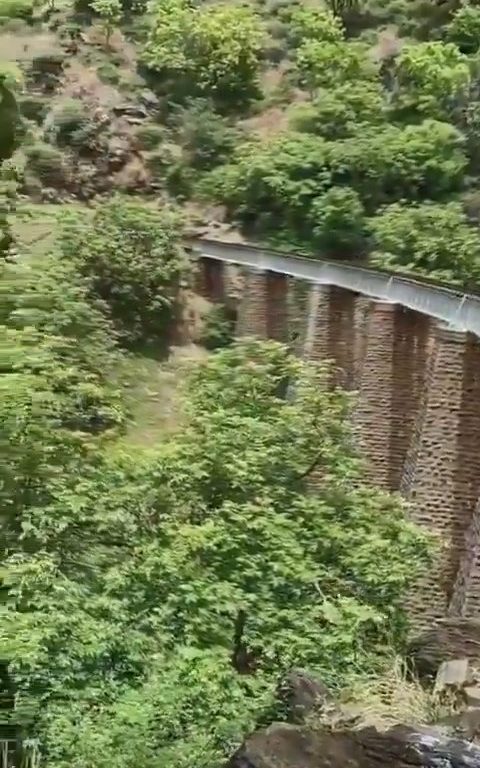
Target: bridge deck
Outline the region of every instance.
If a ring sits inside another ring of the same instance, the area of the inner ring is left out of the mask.
[[[377,299],[393,302],[443,321],[454,329],[471,332],[480,337],[480,297],[430,281],[349,264],[318,259],[311,259],[288,255],[265,249],[204,239],[191,240],[192,250],[200,256],[238,265],[275,272],[314,283],[334,285]]]

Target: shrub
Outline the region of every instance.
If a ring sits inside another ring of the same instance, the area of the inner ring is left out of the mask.
[[[480,8],[472,5],[462,5],[456,12],[452,20],[447,29],[447,37],[449,41],[456,44],[462,53],[470,54],[478,51],[480,44]]]
[[[153,123],[146,123],[146,124],[139,126],[135,134],[139,142],[142,149],[147,151],[151,150],[155,150],[164,139],[165,137],[165,129],[160,125]]]
[[[116,66],[109,62],[104,62],[96,69],[98,76],[102,82],[115,85],[120,82],[120,74]]]
[[[469,284],[478,285],[480,281],[480,237],[477,226],[471,225],[460,203],[436,204],[428,202],[417,205],[393,204],[372,219],[370,224],[374,239],[374,248],[373,261],[384,267],[427,275],[449,283]]]
[[[42,124],[48,109],[47,101],[42,97],[31,95],[26,95],[19,98],[18,102],[21,113],[26,119],[36,122],[38,124]]]
[[[247,6],[207,4],[192,8],[185,0],[165,0],[153,6],[152,24],[144,52],[144,60],[147,66],[156,72],[180,100],[196,95],[209,96],[224,108],[239,107],[256,96],[258,92],[258,74],[262,37],[262,28],[259,18]]]
[[[60,186],[64,180],[65,172],[63,157],[62,152],[54,146],[44,143],[36,143],[30,146],[26,146],[24,149],[27,160],[26,165],[26,170],[31,172],[46,186]]]
[[[183,253],[180,243],[181,229],[178,217],[170,211],[156,211],[145,205],[118,197],[99,206],[91,220],[81,214],[71,214],[64,217],[60,246],[65,258],[70,259],[87,282],[92,300],[99,301],[106,307],[123,344],[128,346],[152,342],[160,348],[162,344],[168,343],[177,311],[177,297],[183,266]]]
[[[75,136],[76,132],[81,131],[86,126],[89,121],[89,116],[85,104],[78,100],[71,99],[62,103],[53,111],[53,129],[56,141],[60,146],[70,144]]]
[[[358,193],[348,187],[332,187],[323,195],[315,199],[312,203],[310,215],[313,226],[313,234],[322,249],[333,256],[358,256],[364,246],[365,214],[364,208]]]
[[[30,20],[33,15],[33,4],[32,0],[0,0],[0,17],[9,18],[16,18]]]
[[[177,114],[177,121],[180,143],[184,151],[186,164],[202,170],[207,170],[227,160],[239,138],[239,132],[229,126],[227,121],[215,111],[211,103],[204,99],[198,99],[189,103],[187,107],[179,110]]]
[[[214,305],[204,318],[204,324],[201,338],[201,342],[207,350],[212,350],[228,346],[233,341],[234,325],[234,319],[229,311],[222,305]]]

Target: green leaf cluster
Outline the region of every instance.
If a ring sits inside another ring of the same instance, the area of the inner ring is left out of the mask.
[[[163,0],[150,6],[151,24],[143,56],[146,64],[161,78],[166,81],[177,97],[202,96],[211,98],[223,108],[248,102],[257,92],[257,83],[262,37],[261,21],[248,6],[220,4],[192,5],[185,0]]]
[[[405,625],[401,604],[405,591],[427,561],[430,543],[406,518],[400,500],[362,485],[349,427],[350,397],[328,388],[328,368],[301,362],[279,343],[244,342],[219,351],[191,372],[184,394],[185,429],[154,450],[125,452],[107,444],[104,451],[84,446],[81,465],[74,450],[59,466],[51,453],[46,474],[40,476],[42,495],[23,500],[19,535],[4,564],[3,579],[8,592],[2,613],[0,637],[17,691],[17,716],[39,735],[50,766],[95,765],[96,755],[125,768],[141,758],[146,765],[216,767],[272,705],[278,676],[293,665],[309,665],[335,685],[353,668],[373,669],[387,648],[402,643]],[[49,448],[55,443],[34,433],[29,442]]]

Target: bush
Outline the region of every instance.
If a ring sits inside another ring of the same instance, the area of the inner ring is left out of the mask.
[[[96,71],[98,76],[103,83],[117,85],[120,81],[120,74],[116,66],[109,62],[104,62],[98,66]]]
[[[153,123],[148,123],[138,127],[135,135],[139,142],[142,149],[146,151],[155,150],[165,138],[165,129],[160,125]]]
[[[0,17],[9,18],[15,18],[27,20],[31,19],[33,15],[33,0],[0,0]]]
[[[117,197],[99,206],[91,220],[82,214],[65,214],[60,244],[63,255],[74,263],[78,271],[87,281],[92,301],[101,301],[113,323],[123,344],[129,346],[153,342],[158,350],[169,341],[177,314],[177,297],[183,266],[183,252],[180,244],[181,230],[178,217],[170,211],[156,211],[147,206]]]
[[[179,128],[179,140],[184,152],[186,164],[200,170],[207,170],[226,161],[232,153],[239,138],[238,131],[229,126],[228,122],[215,111],[211,103],[204,99],[197,99],[178,111],[176,121]]]
[[[386,100],[379,83],[375,82],[354,81],[341,84],[330,90],[321,90],[316,96],[312,103],[298,105],[290,110],[290,123],[293,129],[317,134],[333,140],[355,135],[361,130],[360,125],[364,123],[373,124],[380,124],[386,121]]]
[[[27,95],[19,98],[18,102],[21,114],[27,119],[35,122],[40,125],[43,121],[48,110],[48,105],[45,99],[39,96]]]
[[[184,0],[165,0],[153,6],[152,24],[144,52],[144,63],[160,77],[177,99],[183,100],[192,96],[208,96],[225,109],[238,108],[257,96],[259,63],[262,39],[262,30],[260,19],[247,6],[206,4],[194,8]]]
[[[452,20],[447,29],[447,37],[449,41],[456,44],[462,53],[469,54],[475,53],[480,48],[480,8],[475,6],[467,5],[462,5],[456,12]]]
[[[207,350],[212,350],[228,346],[233,342],[234,327],[235,323],[232,313],[227,310],[223,305],[214,305],[204,318],[204,324],[201,338],[201,342]]]
[[[313,225],[313,234],[319,245],[328,255],[337,256],[358,256],[364,248],[365,212],[359,194],[349,187],[332,187],[323,195],[312,202],[310,217]]]
[[[62,152],[54,146],[44,143],[37,143],[23,148],[27,159],[25,170],[32,173],[46,186],[61,186],[64,180],[65,174],[64,162]]]
[[[436,204],[427,202],[417,205],[408,205],[396,203],[386,208],[371,220],[371,228],[374,238],[374,248],[373,261],[383,267],[426,275],[450,283],[479,286],[480,282],[480,236],[478,227],[471,225],[460,203]]]
[[[89,116],[85,104],[78,100],[71,99],[58,105],[54,110],[53,115],[53,130],[56,142],[61,146],[67,145],[72,143],[77,132],[83,130],[89,121]]]

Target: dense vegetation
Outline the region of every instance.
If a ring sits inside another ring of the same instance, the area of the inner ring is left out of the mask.
[[[283,246],[350,259],[373,257],[377,264],[474,286],[478,283],[479,103],[480,8],[474,0],[426,3],[422,0],[378,3],[373,0],[331,0],[305,5],[298,1],[198,4],[180,0],[130,4],[129,0],[78,0],[73,8],[54,0],[45,8],[26,0],[1,0],[0,15],[6,35],[17,29],[27,43],[18,54],[22,66],[4,65],[5,75],[16,91],[21,113],[22,148],[14,155],[22,192],[41,200],[86,199],[115,190],[172,197],[205,218],[212,203],[224,205],[224,215],[249,236]],[[407,250],[401,234],[408,226],[411,236]],[[435,217],[436,232],[428,223]]]
[[[19,44],[0,74],[1,241],[0,288],[0,532],[1,536],[0,671],[2,719],[40,749],[46,766],[92,768],[104,763],[121,768],[218,768],[249,728],[285,715],[276,691],[283,674],[295,664],[317,670],[332,687],[376,672],[403,643],[407,628],[401,602],[429,555],[429,542],[408,522],[400,500],[364,485],[349,426],[350,397],[328,387],[328,369],[296,359],[287,348],[272,342],[231,343],[231,325],[217,307],[201,336],[206,348],[223,347],[190,367],[176,399],[177,424],[158,441],[131,441],[132,412],[125,372],[168,353],[182,309],[182,285],[189,266],[181,245],[183,222],[204,220],[212,203],[224,206],[224,216],[250,236],[310,252],[361,259],[477,287],[479,279],[480,235],[478,229],[480,8],[473,2],[339,0],[309,5],[287,0],[244,4],[154,0],[147,5],[129,0],[50,0],[45,7],[28,0],[0,0],[0,42]],[[31,216],[47,222],[43,249],[24,246],[22,228],[29,200],[44,204]]]
[[[7,546],[3,563],[2,654],[18,697],[14,716],[28,736],[37,736],[49,765],[97,765],[99,759],[115,765],[217,766],[245,731],[275,712],[275,689],[281,674],[295,664],[313,667],[336,686],[358,670],[373,671],[394,647],[401,647],[405,627],[400,601],[427,556],[427,541],[405,519],[399,500],[359,484],[361,470],[353,453],[348,423],[349,396],[328,390],[326,369],[299,361],[278,343],[249,342],[228,347],[193,369],[184,393],[182,429],[162,443],[141,451],[117,441],[124,415],[121,393],[112,386],[110,372],[120,352],[113,328],[113,310],[92,296],[88,277],[64,264],[60,251],[39,268],[6,267],[3,277],[2,474],[2,532]],[[113,203],[101,215],[119,224]],[[108,255],[114,265],[117,251],[114,238]],[[312,473],[323,478],[309,491]],[[164,240],[165,258],[169,259],[170,245]],[[293,384],[296,397],[284,397]]]

